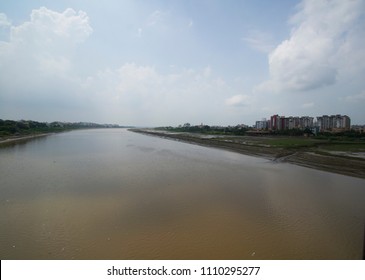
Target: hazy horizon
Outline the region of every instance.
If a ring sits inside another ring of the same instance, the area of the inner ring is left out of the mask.
[[[257,121],[275,114],[290,116],[316,116],[338,114],[349,115],[352,124],[365,124],[365,114],[363,108],[365,101],[365,0],[343,1],[294,0],[272,1],[126,1],[65,1],[33,0],[24,2],[15,0],[0,2],[0,119],[106,123],[137,126],[176,126],[183,123],[217,125],[253,124]]]

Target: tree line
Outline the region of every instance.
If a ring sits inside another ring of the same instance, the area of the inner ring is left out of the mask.
[[[52,123],[45,122],[41,122],[29,120],[22,120],[18,121],[10,120],[4,120],[0,119],[0,136],[6,136],[27,135],[41,133],[46,133],[59,132],[76,129],[95,128],[100,128],[121,127],[118,125],[102,124],[90,123],[78,122],[74,123],[68,122],[50,122]]]
[[[189,124],[184,124],[183,126],[173,127],[169,126],[167,127],[163,127],[155,128],[159,130],[164,130],[174,132],[178,132],[199,133],[205,134],[222,135],[245,135],[248,130],[249,130],[248,127],[243,126],[239,125],[235,126],[215,126],[201,125],[197,125],[193,126]]]

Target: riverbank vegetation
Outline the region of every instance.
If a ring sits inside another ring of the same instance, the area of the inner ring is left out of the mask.
[[[174,127],[169,126],[165,127],[158,127],[154,129],[159,130],[172,132],[176,132],[197,133],[203,134],[218,135],[245,135],[249,129],[247,126],[240,125],[234,126],[228,126],[224,127],[222,126],[218,126],[198,125],[192,126],[188,123],[182,126]]]
[[[45,122],[41,122],[29,120],[22,120],[18,121],[10,120],[4,120],[0,119],[0,138],[9,138],[33,135],[48,133],[53,133],[60,132],[77,129],[94,128],[105,128],[120,127],[119,125],[103,124],[80,122],[73,123],[69,122],[50,122],[52,123]]]
[[[191,125],[188,123],[175,127],[169,126],[163,127],[159,127],[155,128],[155,130],[171,132],[197,133],[201,134],[216,135],[230,135],[263,136],[299,136],[311,137],[315,139],[338,140],[355,140],[357,139],[365,141],[365,133],[354,130],[332,132],[328,132],[330,131],[314,133],[310,128],[302,129],[271,130],[255,130],[249,127],[244,125],[230,126],[219,126],[197,125]]]

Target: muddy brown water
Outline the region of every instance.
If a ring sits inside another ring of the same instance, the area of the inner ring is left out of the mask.
[[[365,180],[267,160],[226,151],[133,133],[123,129],[100,129],[75,131],[34,139],[25,143],[0,148],[0,259],[357,259],[362,258],[363,251],[365,211]]]

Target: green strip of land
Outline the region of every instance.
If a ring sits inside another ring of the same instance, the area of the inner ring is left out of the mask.
[[[86,122],[78,122],[74,123],[68,122],[41,122],[29,120],[22,120],[18,121],[10,120],[4,120],[0,119],[0,147],[10,145],[15,142],[17,143],[31,139],[45,136],[54,133],[63,132],[78,129],[103,128],[122,128],[120,127],[130,128],[130,126],[121,126],[114,124],[101,124]]]

